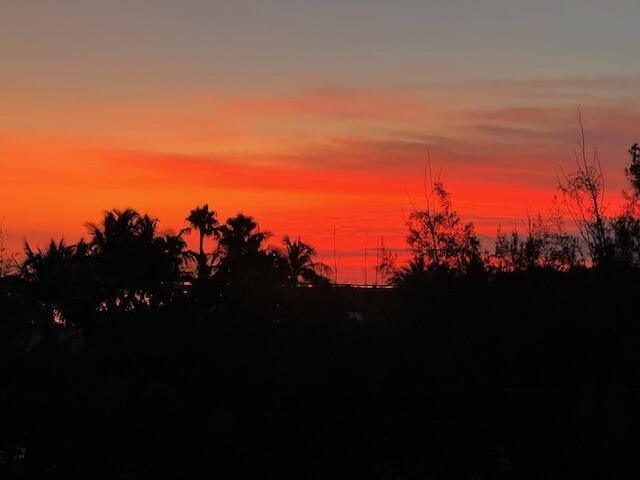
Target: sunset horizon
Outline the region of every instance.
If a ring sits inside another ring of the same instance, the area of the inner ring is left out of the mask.
[[[498,228],[524,231],[527,217],[549,214],[562,172],[575,166],[574,152],[577,139],[576,108],[567,107],[555,116],[567,122],[562,136],[550,147],[535,145],[531,154],[510,145],[498,145],[490,149],[481,143],[462,144],[460,152],[430,142],[399,139],[373,140],[374,145],[346,145],[345,150],[356,149],[354,154],[332,152],[317,165],[294,154],[186,154],[99,147],[72,148],[55,137],[34,142],[34,134],[11,149],[15,136],[0,145],[5,160],[21,159],[18,165],[3,165],[6,184],[2,194],[3,216],[7,253],[20,254],[24,241],[41,248],[52,238],[74,242],[86,236],[85,223],[98,221],[103,211],[113,208],[133,208],[158,218],[162,229],[177,232],[185,227],[185,216],[193,206],[208,203],[223,220],[239,212],[254,216],[263,229],[273,234],[268,243],[278,246],[283,235],[298,236],[315,245],[321,257],[339,264],[340,282],[364,283],[365,261],[370,279],[375,277],[374,253],[382,238],[385,246],[406,256],[406,212],[423,203],[423,181],[427,164],[449,187],[454,205],[466,221],[473,221],[487,251],[491,251]],[[624,139],[616,143],[590,146],[599,150],[607,181],[607,205],[611,213],[618,213],[626,186],[623,170],[628,160]],[[590,110],[580,106],[586,119],[588,140],[604,135],[590,127]],[[343,158],[345,164],[321,164]],[[592,114],[598,122],[605,122],[600,114]],[[474,149],[468,157],[464,149]],[[354,157],[357,165],[348,165]],[[376,142],[382,153],[375,151]]]
[[[207,202],[223,220],[240,211],[254,216],[277,244],[283,235],[301,236],[326,257],[339,257],[345,282],[363,283],[364,253],[383,237],[387,248],[406,250],[405,213],[420,201],[423,175],[428,156],[434,171],[440,172],[463,219],[473,221],[488,250],[499,225],[517,228],[528,215],[546,214],[562,171],[574,167],[573,151],[577,142],[576,108],[582,109],[589,148],[598,148],[607,183],[607,202],[614,211],[621,202],[628,146],[634,141],[634,127],[640,120],[640,68],[627,61],[634,48],[627,42],[638,5],[627,1],[605,8],[598,2],[545,2],[537,9],[494,0],[472,18],[458,20],[457,9],[466,2],[412,4],[410,9],[389,9],[382,3],[333,5],[331,16],[305,3],[282,2],[278,10],[248,2],[236,4],[189,2],[179,9],[170,2],[124,10],[95,2],[62,2],[56,7],[13,3],[2,6],[0,47],[5,75],[0,78],[0,165],[3,181],[0,200],[8,253],[20,253],[24,238],[37,247],[62,236],[71,243],[86,234],[84,223],[97,221],[105,209],[130,207],[159,218],[163,228],[179,231],[190,208]],[[608,18],[615,31],[594,30]],[[366,29],[349,27],[367,17]],[[152,12],[153,23],[144,23],[144,14]],[[299,41],[290,43],[286,31]]]

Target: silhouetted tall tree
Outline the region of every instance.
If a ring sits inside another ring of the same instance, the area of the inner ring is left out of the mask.
[[[197,230],[199,235],[199,250],[197,256],[197,276],[199,280],[203,280],[209,276],[211,272],[211,266],[204,248],[204,242],[206,237],[213,236],[218,236],[218,229],[219,225],[215,211],[209,209],[208,204],[204,204],[203,206],[192,209],[186,220],[191,226],[184,230],[189,232],[193,229]]]
[[[577,117],[579,132],[578,148],[575,152],[576,170],[570,173],[563,172],[563,178],[559,184],[567,208],[583,240],[587,247],[594,266],[604,266],[611,257],[611,241],[607,227],[604,203],[604,178],[597,149],[594,149],[590,159],[587,150],[586,137],[580,110],[578,110]]]

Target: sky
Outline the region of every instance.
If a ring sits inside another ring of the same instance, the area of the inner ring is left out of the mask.
[[[576,108],[582,109],[589,146],[598,148],[607,181],[607,203],[614,212],[625,184],[626,151],[640,136],[640,45],[637,23],[640,7],[638,0],[605,0],[289,1],[136,0],[132,1],[0,0],[0,207],[10,251],[18,251],[25,238],[37,246],[60,236],[71,242],[86,234],[85,221],[97,221],[105,209],[132,207],[160,218],[161,228],[180,230],[191,207],[208,202],[222,220],[240,211],[254,216],[276,244],[285,233],[315,244],[323,261],[334,264],[334,231],[340,282],[360,282],[374,278],[375,250],[382,236],[387,247],[401,251],[405,246],[405,218],[422,200],[422,178],[428,158],[453,195],[454,206],[465,220],[474,222],[488,249],[499,225],[511,228],[528,215],[549,209],[562,169],[571,170],[577,137]]]

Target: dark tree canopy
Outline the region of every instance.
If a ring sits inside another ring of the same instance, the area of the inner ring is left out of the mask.
[[[626,170],[627,175],[632,186],[634,193],[636,196],[640,195],[640,146],[638,143],[634,143],[630,148],[628,152],[631,156],[631,160],[629,165]]]
[[[157,229],[157,219],[141,214],[131,209],[113,210],[106,212],[101,225],[88,224],[92,239],[90,243],[95,260],[96,272],[102,280],[105,295],[103,301],[104,308],[126,310],[146,305],[162,304],[170,300],[173,293],[173,286],[181,280],[182,273],[181,267],[185,259],[185,244],[180,235],[160,234]]]

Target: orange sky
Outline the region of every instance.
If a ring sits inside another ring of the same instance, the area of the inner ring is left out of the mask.
[[[0,132],[0,164],[3,181],[0,199],[10,250],[18,250],[23,237],[38,245],[53,236],[74,240],[85,234],[84,222],[99,220],[100,212],[108,208],[132,207],[159,217],[163,228],[181,229],[190,207],[207,202],[223,219],[239,211],[254,215],[263,228],[273,232],[273,244],[284,234],[297,235],[316,245],[324,261],[333,265],[333,232],[335,227],[340,281],[361,282],[364,277],[364,247],[368,247],[368,280],[374,279],[375,247],[382,235],[387,248],[404,249],[404,217],[413,205],[421,205],[422,174],[430,151],[433,169],[441,173],[463,218],[474,222],[488,249],[499,223],[509,228],[528,214],[548,209],[561,168],[571,168],[576,135],[574,106],[488,108],[481,105],[464,111],[459,97],[448,110],[446,89],[431,104],[426,99],[436,89],[416,94],[380,92],[315,91],[283,98],[230,98],[219,101],[201,97],[163,103],[79,106],[64,109],[57,105],[17,107],[12,121],[39,119],[42,128],[3,128]],[[598,142],[608,179],[609,203],[614,211],[624,185],[625,148],[633,141],[633,127],[640,119],[638,111],[610,100],[583,107],[590,139]],[[469,85],[467,96],[480,95],[481,86]],[[494,103],[507,99],[493,89]],[[522,92],[539,88],[514,86]],[[60,128],[67,121],[73,128]],[[599,81],[589,87],[599,89]]]
[[[373,249],[382,235],[388,248],[405,249],[405,214],[421,200],[422,176],[430,151],[433,171],[440,171],[462,218],[474,222],[488,249],[500,223],[508,229],[525,217],[548,209],[562,168],[571,169],[577,136],[576,106],[582,109],[590,145],[598,147],[607,180],[607,201],[613,213],[627,182],[624,177],[628,146],[640,139],[640,74],[636,25],[640,7],[636,0],[621,0],[614,5],[582,0],[526,2],[487,0],[481,8],[469,0],[370,2],[307,1],[161,2],[141,0],[126,10],[116,2],[62,0],[50,3],[9,1],[0,6],[0,217],[4,217],[8,251],[18,252],[25,237],[36,246],[63,235],[70,243],[86,233],[84,222],[99,220],[104,209],[132,207],[160,218],[162,227],[180,230],[190,209],[206,202],[224,219],[240,211],[254,216],[276,244],[285,233],[315,244],[325,262],[333,264],[333,233],[335,228],[340,282],[361,282],[364,278],[364,248]],[[368,254],[368,280],[373,279],[374,252]]]

